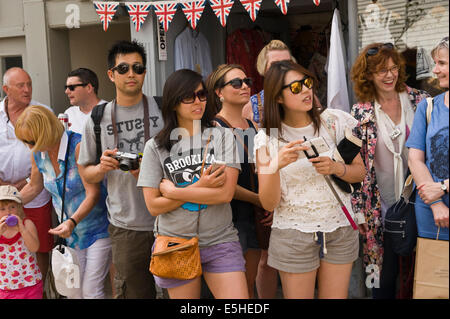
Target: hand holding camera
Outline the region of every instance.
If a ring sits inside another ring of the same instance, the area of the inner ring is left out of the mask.
[[[138,154],[123,152],[118,151],[117,148],[113,150],[108,149],[104,151],[100,159],[100,169],[105,173],[112,170],[120,169],[123,171],[133,171],[139,169],[142,156]]]

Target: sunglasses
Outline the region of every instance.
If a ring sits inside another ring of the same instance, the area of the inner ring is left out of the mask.
[[[65,85],[64,88],[65,90],[70,89],[68,90],[73,91],[77,88],[76,87],[82,86],[80,87],[83,87],[87,85],[89,84],[87,83],[78,83],[80,84]]]
[[[35,146],[36,142],[32,141],[21,140],[24,142],[24,143],[32,146]]]
[[[115,70],[120,74],[122,75],[128,73],[130,68],[130,64],[126,63],[120,63],[120,64],[110,69],[113,71],[115,71]],[[131,66],[134,73],[139,75],[144,73],[145,71],[145,67],[144,65],[139,63],[136,63]]]
[[[248,87],[251,87],[253,83],[252,79],[250,78],[246,78],[242,79],[238,78],[235,78],[225,83],[222,87],[224,87],[229,84],[235,89],[240,89],[243,85],[244,82]]]
[[[395,47],[394,46],[392,43],[385,43],[377,47],[370,48],[366,53],[366,57],[376,55],[379,51],[381,48],[385,48],[391,50]]]
[[[312,88],[314,83],[313,79],[309,77],[306,77],[301,80],[296,80],[282,87],[282,90],[288,87],[289,87],[291,92],[294,94],[299,94],[303,89],[303,85],[309,89],[311,89]]]
[[[181,102],[185,104],[190,104],[195,102],[196,97],[198,97],[199,101],[203,102],[207,100],[207,90],[203,89],[188,95],[186,95],[181,98]]]

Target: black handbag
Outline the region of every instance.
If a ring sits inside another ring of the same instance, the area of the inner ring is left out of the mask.
[[[397,254],[401,256],[408,256],[412,254],[416,245],[417,237],[417,228],[415,212],[415,201],[416,195],[415,188],[412,177],[408,170],[408,174],[402,194],[399,200],[387,210],[385,218],[384,229],[384,236],[390,240],[392,246],[392,250]]]

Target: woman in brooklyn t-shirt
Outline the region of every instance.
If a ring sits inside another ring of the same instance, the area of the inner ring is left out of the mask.
[[[198,234],[203,274],[206,282],[215,298],[248,298],[245,274],[245,264],[237,232],[232,222],[232,211],[229,203],[233,197],[235,190],[240,167],[239,162],[232,157],[235,147],[233,134],[221,128],[213,127],[214,110],[206,107],[206,90],[200,74],[190,70],[184,69],[174,72],[167,80],[164,87],[162,113],[165,125],[157,136],[146,143],[137,186],[142,187],[147,209],[154,216],[158,216],[155,226],[160,235],[190,238]],[[156,283],[163,288],[167,288],[170,298],[200,298],[201,277],[190,280],[167,279],[155,276]],[[227,163],[212,173],[210,164],[216,160]]]

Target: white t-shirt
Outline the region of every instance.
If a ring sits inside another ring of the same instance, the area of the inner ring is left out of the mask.
[[[69,130],[81,134],[83,133],[83,129],[86,122],[90,117],[91,115],[91,110],[89,113],[85,113],[80,110],[79,106],[70,106],[64,113],[68,115],[69,117],[69,122],[71,125],[69,126]],[[102,103],[107,103],[107,101],[103,100],[102,100],[96,105],[104,104]]]
[[[341,227],[350,225],[338,202],[329,188],[322,174],[317,173],[314,167],[305,157],[288,165],[280,170],[280,177],[281,199],[279,205],[275,208],[272,227],[283,229],[294,229],[309,233],[320,231],[325,232],[331,232]],[[319,136],[323,137],[331,149],[319,155],[332,157],[335,147],[334,138],[330,137],[326,129],[322,125],[318,133],[314,134],[314,128],[312,124],[301,128],[293,128],[282,123],[283,138],[288,142],[300,139],[304,136],[308,139]],[[336,118],[336,141],[343,140],[346,127],[353,129],[357,124],[357,120],[344,111],[329,109],[324,112],[331,112]],[[287,144],[277,139],[277,136],[267,136],[264,129],[261,129],[255,137],[255,151],[263,146],[268,147],[270,158],[274,158],[281,147]],[[361,213],[355,215],[352,210],[350,194],[343,192],[330,178],[337,193],[356,223],[360,224],[365,222],[364,217]]]
[[[8,119],[5,109],[4,100],[0,102],[0,180],[11,183],[15,183],[30,176],[31,172],[31,155],[30,150],[24,143],[17,139],[12,123]],[[41,193],[30,202],[23,207],[28,208],[38,208],[43,206],[48,203],[51,198],[49,193],[44,188]],[[41,105],[46,107],[51,110],[51,108],[38,102],[32,100],[29,105]]]

